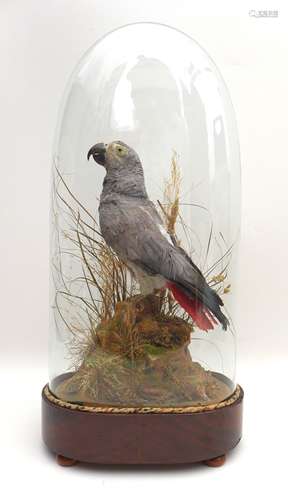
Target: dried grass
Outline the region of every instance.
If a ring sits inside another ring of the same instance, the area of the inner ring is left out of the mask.
[[[171,237],[178,241],[176,234],[176,224],[179,214],[180,193],[181,179],[181,174],[180,169],[178,163],[178,158],[176,152],[173,152],[170,169],[170,174],[169,178],[164,181],[163,204],[158,201],[158,203],[161,208],[166,228]]]

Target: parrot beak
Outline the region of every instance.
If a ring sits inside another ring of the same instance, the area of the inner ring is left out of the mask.
[[[90,158],[90,156],[93,156],[94,161],[99,164],[103,166],[105,165],[105,163],[106,157],[105,159],[106,151],[106,147],[104,143],[97,143],[96,145],[92,146],[88,152],[87,157],[88,162]]]

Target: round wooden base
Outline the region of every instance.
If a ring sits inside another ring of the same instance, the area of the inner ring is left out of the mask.
[[[56,454],[58,463],[65,466],[74,465],[77,461],[101,464],[179,464],[201,462],[213,467],[222,465],[225,461],[225,455],[241,440],[242,424],[243,392],[241,387],[237,386],[235,393],[225,402],[215,405],[214,409],[202,407],[198,412],[187,409],[156,409],[152,412],[131,412],[124,408],[119,409],[115,412],[108,408],[106,413],[104,408],[99,411],[61,401],[54,397],[47,386],[42,391],[42,429],[43,439],[48,448]]]

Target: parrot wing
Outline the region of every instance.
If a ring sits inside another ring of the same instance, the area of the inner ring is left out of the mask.
[[[226,330],[229,323],[219,307],[223,305],[222,300],[214,290],[210,288],[200,270],[182,248],[175,245],[164,227],[161,219],[153,203],[149,201],[142,205],[135,205],[128,210],[121,210],[119,215],[118,224],[122,224],[125,228],[123,241],[118,243],[118,250],[124,258],[138,266],[145,272],[152,275],[162,275],[167,281],[167,285],[171,290],[175,298],[193,317],[192,310],[196,310],[203,306],[208,309],[207,329],[213,328],[213,314]],[[192,298],[193,302],[191,312],[187,308],[187,298]]]

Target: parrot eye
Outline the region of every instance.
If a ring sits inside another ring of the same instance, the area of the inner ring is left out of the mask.
[[[127,153],[127,149],[125,147],[118,145],[117,144],[116,149],[117,155],[121,157],[125,156]]]

